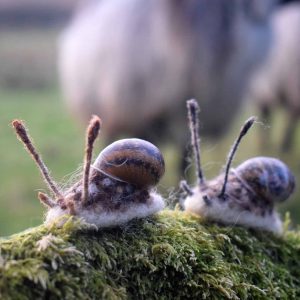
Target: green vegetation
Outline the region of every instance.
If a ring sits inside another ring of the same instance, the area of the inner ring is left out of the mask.
[[[12,119],[17,118],[25,120],[28,127],[37,147],[42,154],[46,162],[54,177],[60,182],[64,181],[63,177],[69,173],[75,171],[82,159],[83,139],[83,133],[85,132],[75,125],[65,111],[57,90],[46,90],[37,92],[25,91],[1,91],[0,92],[0,139],[1,143],[0,152],[0,236],[13,233],[42,223],[42,208],[36,196],[38,190],[46,188],[33,161],[23,148],[21,144],[17,139],[10,125]]]
[[[22,89],[26,88],[33,89],[44,89],[57,83],[56,58],[56,49],[60,30],[58,29],[25,28],[19,29],[8,29],[0,28],[0,60],[1,64],[0,73],[0,88]]]
[[[222,227],[204,222],[200,219],[177,210],[173,211],[165,210],[153,219],[135,220],[123,227],[96,231],[71,219],[60,229],[54,226],[48,229],[43,226],[36,227],[2,240],[0,244],[0,299],[158,299],[299,299],[300,295],[300,232],[285,232],[283,237],[279,238],[267,233],[253,231],[237,227]]]

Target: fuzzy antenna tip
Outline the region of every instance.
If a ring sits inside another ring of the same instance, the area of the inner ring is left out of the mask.
[[[38,197],[41,203],[47,207],[50,208],[56,207],[57,205],[57,203],[50,198],[45,194],[41,192],[39,192],[38,195]]]
[[[255,121],[256,121],[256,117],[253,116],[251,117],[247,120],[246,120],[245,124],[241,127],[241,132],[240,130],[241,134],[240,132],[241,137],[240,139],[245,135],[246,135],[248,131],[252,126]]]
[[[185,180],[182,180],[180,183],[180,189],[181,189],[186,193],[187,193],[188,196],[192,196],[194,194],[192,190]]]
[[[98,137],[101,126],[101,120],[98,116],[94,115],[93,115],[88,126],[87,131],[87,144],[92,145],[96,139]]]
[[[86,133],[86,146],[84,160],[84,165],[83,184],[83,188],[82,203],[85,204],[88,202],[88,190],[89,178],[90,168],[92,157],[94,143],[99,134],[101,126],[101,120],[98,116],[94,115],[93,115],[88,126]]]
[[[220,197],[224,197],[226,190],[227,183],[228,179],[229,170],[234,156],[238,148],[242,138],[245,136],[256,120],[256,117],[250,117],[244,124],[241,128],[240,132],[229,153],[226,165],[225,172],[224,182],[221,190]]]

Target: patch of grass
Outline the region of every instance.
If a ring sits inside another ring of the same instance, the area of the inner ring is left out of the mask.
[[[37,89],[46,88],[53,85],[57,82],[57,72],[56,68],[57,54],[57,43],[60,31],[60,29],[41,29],[37,28],[9,29],[0,28],[0,42],[1,46],[0,51],[0,62],[1,66],[0,71],[0,87],[5,88],[20,89],[24,88]]]
[[[0,153],[0,236],[10,234],[41,223],[42,221],[42,208],[36,196],[37,190],[46,188],[34,163],[21,144],[17,139],[11,127],[10,122],[15,118],[19,118],[25,120],[38,150],[42,153],[43,158],[57,181],[62,182],[64,176],[78,168],[78,164],[81,162],[83,153],[83,138],[84,132],[81,128],[76,126],[70,116],[66,114],[65,109],[59,95],[58,90],[31,91],[0,91],[0,138],[1,142]]]
[[[220,227],[214,224],[205,223],[201,219],[182,212],[165,210],[156,217],[132,221],[124,227],[97,231],[90,229],[71,219],[60,229],[54,226],[50,228],[39,226],[0,241],[0,299],[182,299],[299,299],[300,295],[300,237],[299,232],[285,232],[283,237],[279,238],[267,233],[254,231],[236,227]]]

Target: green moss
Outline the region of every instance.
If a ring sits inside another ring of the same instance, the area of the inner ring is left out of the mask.
[[[133,221],[121,228],[101,230],[92,230],[71,219],[60,229],[55,227],[47,228],[40,226],[1,240],[0,245],[0,299],[180,299],[296,299],[300,299],[300,232],[287,232],[280,238],[267,233],[259,232],[236,227],[224,227],[204,222],[199,218],[177,211],[166,210],[154,218]]]

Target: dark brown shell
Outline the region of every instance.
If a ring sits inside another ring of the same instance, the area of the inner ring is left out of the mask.
[[[267,157],[256,157],[246,161],[240,165],[236,168],[236,172],[239,177],[243,179],[252,190],[255,191],[256,195],[271,202],[281,202],[286,200],[291,194],[294,190],[295,186],[295,179],[293,175],[287,166],[281,161],[275,158]]]
[[[99,170],[107,175],[132,184],[140,188],[147,188],[156,185],[164,174],[165,169],[165,165],[163,157],[159,149],[151,143],[140,139],[133,138],[131,139],[125,139],[119,140],[106,147],[98,156],[94,164],[95,169]]]

